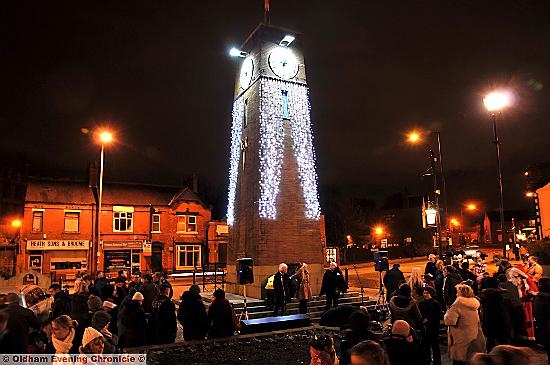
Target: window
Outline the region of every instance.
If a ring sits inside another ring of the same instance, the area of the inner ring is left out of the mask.
[[[244,106],[243,124],[244,129],[245,128],[247,127],[248,117],[248,99],[245,99]]]
[[[193,233],[197,233],[197,229],[196,216],[190,215],[178,215],[177,228],[177,232]]]
[[[32,230],[33,233],[38,233],[43,232],[43,216],[44,212],[42,211],[33,211],[33,215]]]
[[[283,118],[288,118],[290,117],[289,113],[288,96],[288,91],[284,90],[282,90],[282,110]]]
[[[64,231],[65,232],[79,232],[79,219],[80,213],[78,212],[65,212]]]
[[[151,231],[160,233],[161,232],[160,225],[160,214],[153,214],[152,217],[152,224]]]
[[[195,267],[200,267],[201,265],[200,256],[201,258],[201,245],[176,245],[176,269],[178,270],[191,269]]]

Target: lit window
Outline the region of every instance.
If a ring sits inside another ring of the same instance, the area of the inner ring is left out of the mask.
[[[201,245],[176,245],[176,269],[179,270],[192,269],[196,267],[201,267],[201,262],[200,258],[201,256]]]
[[[282,95],[282,112],[283,118],[290,118],[289,112],[288,95],[288,91],[284,90],[281,91]]]
[[[177,219],[177,232],[182,233],[196,233],[197,229],[196,216],[188,215],[178,215]]]
[[[42,211],[35,211],[34,210],[33,215],[32,232],[35,233],[43,232],[43,218],[44,212]]]
[[[78,212],[65,212],[64,227],[64,232],[79,232],[79,221],[80,213]]]
[[[113,232],[133,232],[133,213],[129,212],[113,212]]]
[[[161,232],[160,225],[160,214],[153,214],[152,217],[152,227],[151,231],[154,232]]]

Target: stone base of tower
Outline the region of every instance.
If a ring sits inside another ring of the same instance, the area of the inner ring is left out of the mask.
[[[273,275],[278,271],[278,264],[276,265],[262,265],[254,266],[254,283],[246,285],[247,297],[258,299],[265,299],[265,288],[268,278]],[[240,295],[244,295],[243,286],[238,283],[237,276],[237,266],[235,265],[228,264],[227,267],[226,283],[225,290],[229,293]],[[321,287],[322,280],[325,270],[321,264],[308,264],[308,268],[310,275],[311,287],[313,295],[318,295]],[[294,274],[289,272],[289,275]]]

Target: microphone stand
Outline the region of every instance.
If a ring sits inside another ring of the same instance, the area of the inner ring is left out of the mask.
[[[360,285],[361,295],[361,305],[364,306],[364,288],[361,281],[357,270],[355,264],[352,264],[353,269],[354,268],[357,278],[358,281]]]

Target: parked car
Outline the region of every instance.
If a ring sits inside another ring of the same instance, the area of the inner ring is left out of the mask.
[[[53,297],[38,286],[36,285],[25,285],[20,289],[19,294],[21,299],[21,303],[23,307],[27,308],[33,311],[38,318],[42,321],[47,320],[50,314],[53,301]]]

